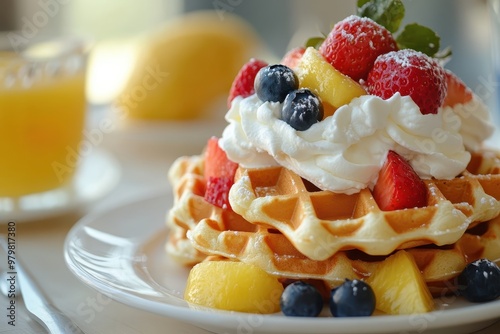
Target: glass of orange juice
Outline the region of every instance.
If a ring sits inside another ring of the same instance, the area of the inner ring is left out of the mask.
[[[72,178],[76,171],[77,165],[74,157],[77,157],[84,127],[86,107],[85,86],[86,67],[88,52],[88,43],[74,39],[53,41],[35,44],[22,50],[11,50],[7,42],[0,46],[0,101],[0,198],[15,198],[48,191],[65,186]]]

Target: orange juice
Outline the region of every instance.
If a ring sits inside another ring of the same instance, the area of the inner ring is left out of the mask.
[[[0,197],[14,197],[41,192],[57,188],[64,185],[71,180],[76,168],[76,163],[68,160],[68,153],[73,152],[78,152],[84,126],[86,104],[85,93],[85,74],[83,70],[76,70],[66,74],[62,67],[52,74],[46,74],[44,65],[29,67],[24,64],[15,69],[28,68],[32,73],[26,76],[32,79],[32,83],[19,74],[16,80],[9,84],[8,71],[0,72],[0,134]]]

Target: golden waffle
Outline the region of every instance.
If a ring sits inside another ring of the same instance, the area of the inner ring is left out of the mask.
[[[206,181],[203,175],[203,156],[194,156],[190,157],[182,157],[176,160],[169,170],[169,180],[173,188],[174,196],[174,200],[173,207],[168,211],[166,223],[169,228],[169,239],[166,245],[166,252],[178,262],[186,265],[190,265],[201,262],[207,255],[195,249],[192,244],[187,238],[186,233],[196,227],[200,221],[207,218],[217,221],[226,221],[229,229],[232,223],[238,224],[239,221],[245,221],[242,217],[230,210],[224,210],[205,201],[204,196],[206,188]]]
[[[204,253],[243,262],[255,264],[271,274],[284,278],[307,280],[312,279],[324,281],[331,287],[339,285],[347,278],[352,279],[368,277],[376,267],[387,256],[371,256],[358,250],[340,251],[327,259],[319,261],[310,259],[297,250],[283,234],[271,229],[241,221],[239,225],[233,224],[229,229],[223,221],[215,221],[211,219],[202,219],[195,229],[188,232],[188,236],[195,247]],[[464,268],[466,264],[480,258],[487,258],[496,262],[500,261],[500,216],[493,220],[479,225],[468,231],[454,244],[441,247],[430,245],[407,249],[414,257],[428,286],[433,294],[443,293],[443,289],[453,290],[453,285],[447,283],[458,275]]]
[[[171,168],[169,176],[174,187],[174,205],[168,215],[167,223],[170,228],[170,238],[167,244],[167,252],[185,264],[192,264],[202,261],[207,255],[221,257],[255,264],[267,271],[283,278],[300,279],[314,279],[324,281],[331,287],[343,282],[345,278],[360,278],[368,276],[385,256],[371,256],[358,250],[340,251],[325,260],[316,261],[309,258],[297,250],[283,234],[270,226],[250,223],[235,213],[212,205],[204,200],[205,183],[202,170],[203,156],[179,158]],[[466,264],[478,258],[485,257],[495,261],[500,260],[500,217],[481,224],[466,232],[456,244],[440,247],[431,245],[408,249],[414,256],[425,280],[434,294],[442,293],[443,288],[447,288],[447,281],[452,279],[463,269]]]
[[[210,210],[216,210],[217,208],[204,200],[204,195],[206,187],[206,182],[203,176],[203,161],[202,156],[195,156],[191,157],[181,157],[174,162],[169,171],[168,177],[173,189],[174,202],[172,208],[168,211],[166,223],[169,228],[168,240],[166,246],[167,253],[178,262],[187,265],[191,265],[201,262],[206,256],[195,249],[187,238],[186,233],[189,229],[194,228],[200,220],[210,215]]]
[[[398,249],[405,249],[428,244],[434,244],[439,246],[452,244],[459,240],[466,230],[478,223],[494,219],[500,212],[500,175],[494,158],[483,159],[483,155],[477,154],[471,163],[478,170],[490,172],[496,170],[497,174],[480,175],[465,171],[462,176],[449,180],[425,180],[428,191],[428,201],[426,207],[389,211],[380,210],[369,189],[363,189],[357,194],[349,195],[320,190],[310,183],[286,168],[278,167],[255,169],[239,169],[238,174],[229,194],[229,200],[234,211],[242,216],[248,221],[260,225],[265,224],[281,232],[294,246],[300,252],[312,260],[325,260],[342,250],[357,249],[371,255],[386,255]]]

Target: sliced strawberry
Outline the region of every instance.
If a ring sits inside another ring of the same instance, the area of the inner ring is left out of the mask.
[[[373,191],[373,196],[381,210],[385,211],[398,210],[407,208],[422,207],[426,205],[427,199],[427,190],[425,184],[416,173],[408,162],[399,155],[393,151],[389,151],[385,163],[380,171],[378,179]]]
[[[339,71],[357,81],[361,79],[365,80],[373,64],[378,56],[398,49],[395,41],[391,33],[385,28],[369,18],[356,16],[352,15],[337,23],[327,37],[320,46],[319,51],[328,62]]]
[[[446,96],[443,103],[443,106],[448,106],[452,107],[458,104],[464,104],[470,101],[473,97],[473,93],[459,77],[449,70],[445,70],[446,75],[447,87],[447,91]]]
[[[229,190],[234,182],[234,177],[238,164],[228,159],[227,154],[219,147],[219,139],[216,137],[211,137],[208,141],[205,152],[204,175],[207,183],[206,184],[205,200],[212,204],[220,207],[224,209],[231,209],[228,199]]]
[[[280,63],[292,69],[294,69],[299,61],[302,57],[305,52],[306,49],[303,47],[297,47],[287,52],[283,58]]]
[[[254,94],[254,81],[257,74],[260,69],[268,65],[266,62],[252,58],[252,59],[243,66],[238,73],[233,82],[230,90],[227,103],[229,108],[230,108],[232,100],[237,96],[247,97]]]
[[[207,146],[205,151],[204,174],[205,178],[207,181],[212,177],[220,178],[221,177],[227,177],[233,180],[238,164],[228,159],[226,152],[221,149],[218,143],[219,139],[216,137],[211,137],[208,141]]]
[[[378,57],[369,73],[366,84],[370,94],[376,95],[384,99],[388,99],[398,92],[403,96],[410,96],[419,107],[422,114],[436,114],[443,102],[445,97],[447,88],[445,70],[435,60],[420,52],[409,49],[405,49],[384,54]]]
[[[210,177],[207,182],[206,191],[204,196],[205,200],[212,204],[224,209],[231,209],[228,197],[229,195],[229,191],[233,183],[233,179],[228,177]]]

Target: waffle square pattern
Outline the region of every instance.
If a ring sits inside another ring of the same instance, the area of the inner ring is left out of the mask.
[[[169,236],[166,246],[167,253],[181,263],[190,265],[212,258],[240,261],[255,264],[272,274],[285,279],[310,279],[321,280],[331,287],[339,284],[347,278],[351,279],[368,277],[378,264],[395,250],[404,248],[413,255],[431,292],[437,294],[450,287],[448,282],[461,272],[466,264],[483,257],[495,261],[500,260],[500,161],[494,153],[484,152],[474,155],[467,172],[452,180],[427,180],[429,199],[427,207],[387,212],[381,211],[367,189],[355,195],[336,194],[319,190],[288,170],[281,168],[259,169],[239,169],[236,180],[230,192],[230,200],[233,210],[224,210],[203,200],[206,184],[203,174],[203,156],[181,157],[171,167],[169,176],[174,192],[174,203],[167,216]]]
[[[500,175],[479,175],[466,172],[461,176],[451,180],[425,180],[428,201],[425,207],[391,211],[380,210],[369,189],[365,188],[356,194],[350,195],[322,191],[289,170],[282,167],[255,169],[240,169],[228,196],[233,210],[251,223],[268,225],[284,234],[301,253],[314,260],[324,260],[341,250],[358,249],[370,255],[386,255],[398,249],[405,249],[428,244],[434,244],[440,246],[455,243],[467,229],[481,222],[490,220],[500,214]]]

